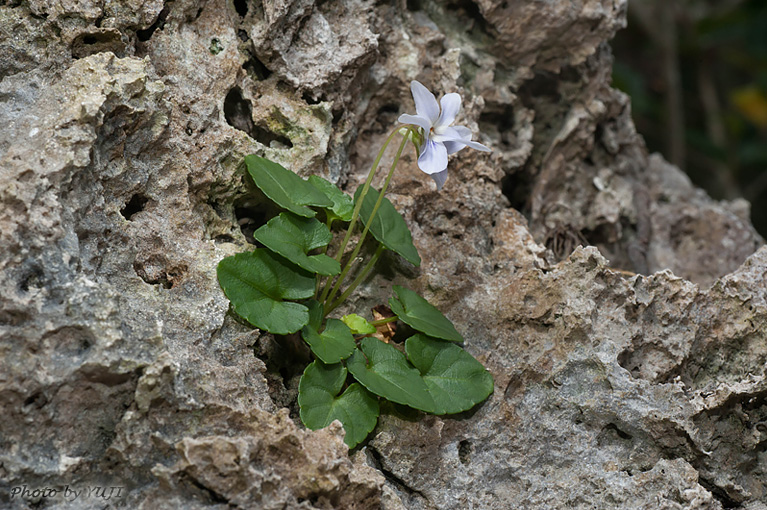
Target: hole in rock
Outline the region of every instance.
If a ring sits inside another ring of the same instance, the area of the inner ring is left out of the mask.
[[[226,234],[222,234],[215,237],[214,238],[214,242],[217,244],[230,243],[234,242],[234,238],[231,236]]]
[[[117,433],[112,426],[105,427],[100,425],[95,433],[96,437],[95,444],[99,446],[99,451],[105,451],[114,441],[117,435]]]
[[[708,363],[706,351],[699,352],[697,356],[689,358],[681,366],[667,349],[652,342],[644,342],[642,336],[638,335],[632,338],[631,345],[618,354],[617,361],[622,368],[628,371],[633,378],[647,380],[657,383],[668,382],[678,374],[684,379],[686,384],[697,388],[700,380],[696,383],[697,377],[707,378],[700,369]],[[629,313],[640,320],[651,319],[654,323],[658,320],[656,316],[656,306],[652,304],[641,312],[643,319],[639,315],[637,311],[629,311]],[[719,366],[716,370],[726,370],[726,366]]]
[[[105,51],[110,51],[120,56],[124,53],[125,47],[118,31],[113,30],[79,34],[72,42],[71,50],[73,58],[82,58],[97,53]]]
[[[339,122],[343,117],[344,113],[344,109],[339,107],[336,107],[331,110],[333,120],[333,124],[338,124]]]
[[[224,112],[226,120],[231,126],[244,132],[263,145],[274,148],[290,148],[294,146],[288,138],[263,128],[254,123],[252,117],[252,107],[250,101],[243,97],[242,93],[239,87],[234,87],[227,95],[224,102]]]
[[[183,473],[178,476],[177,484],[186,494],[190,494],[197,500],[205,503],[226,504],[230,503],[228,499],[222,495],[201,483],[187,473]]]
[[[26,398],[23,404],[23,407],[26,408],[34,407],[35,409],[39,409],[49,402],[47,398],[42,392],[37,392]]]
[[[468,21],[462,24],[469,32],[473,32],[477,28],[482,34],[489,35],[492,33],[491,27],[482,14],[477,4],[471,0],[460,0],[451,2],[446,5],[447,10],[455,11],[458,19]]]
[[[144,42],[149,40],[157,29],[163,30],[165,23],[170,11],[170,6],[173,0],[169,0],[163,7],[154,23],[148,28],[135,31],[139,41]]]
[[[144,210],[144,208],[148,201],[148,198],[141,194],[135,194],[126,204],[121,210],[121,215],[127,219],[127,220],[132,221],[134,215]]]
[[[614,424],[611,423],[604,427],[603,431],[608,432],[614,433],[616,435],[621,439],[628,440],[632,439],[632,436],[619,428]]]
[[[378,115],[389,114],[397,114],[399,111],[399,106],[395,104],[390,103],[384,105],[380,107],[378,111]]]
[[[115,373],[109,367],[98,365],[83,365],[79,372],[84,376],[85,380],[95,383],[102,384],[109,387],[114,387],[122,385],[126,383],[130,386],[134,387],[138,378],[141,374],[140,369],[135,370],[131,372],[119,373]],[[125,409],[130,406],[130,402],[123,401],[116,401],[115,404]]]
[[[557,103],[561,97],[559,90],[559,80],[557,75],[544,71],[540,71],[532,79],[525,82],[519,89],[519,96],[523,99],[525,104],[530,105],[533,98],[545,97]]]
[[[419,0],[407,0],[406,5],[408,11],[412,12],[416,12],[422,10],[422,2]]]
[[[276,405],[289,408],[291,418],[298,420],[300,414],[297,401],[299,380],[302,373],[311,358],[311,352],[306,344],[298,334],[286,335],[264,334],[260,335],[254,347],[255,356],[265,363],[266,370],[263,374],[267,381],[269,396]]]
[[[458,449],[458,453],[460,462],[464,465],[468,465],[471,461],[471,455],[473,448],[471,442],[468,440],[463,440],[459,442]]]
[[[325,100],[324,94],[319,94],[321,95],[316,96],[308,91],[303,93],[302,98],[307,104],[311,105],[315,105]]]
[[[255,203],[249,200],[247,200],[235,205],[235,215],[239,226],[247,242],[255,245],[260,244],[253,238],[253,233],[259,228],[264,225],[271,216],[267,202]]]
[[[577,68],[572,66],[564,66],[560,71],[559,76],[561,81],[572,83],[578,83],[582,80],[582,76]]]
[[[239,87],[234,87],[228,93],[224,102],[224,112],[227,123],[234,127],[251,135],[255,128],[252,118],[252,107],[250,102],[244,98]]]
[[[234,0],[233,3],[235,10],[240,17],[246,17],[248,10],[247,0]]]
[[[28,292],[32,288],[41,288],[45,285],[44,278],[45,274],[41,267],[33,264],[33,265],[27,267],[26,271],[24,271],[23,275],[20,279],[18,288],[23,292]]]
[[[272,73],[256,56],[251,54],[249,58],[243,63],[243,68],[250,76],[259,81],[262,81],[268,78]],[[243,40],[248,40],[247,34],[243,31],[240,31],[247,37]]]
[[[136,260],[133,265],[135,273],[146,283],[152,285],[160,285],[166,289],[171,289],[179,282],[188,269],[185,265],[171,265],[163,256],[153,255],[142,261]]]
[[[635,355],[633,348],[631,348],[623,351],[618,355],[617,360],[620,366],[628,371],[633,378],[641,378],[641,358]]]
[[[319,495],[315,493],[310,493],[305,497],[307,498],[301,497],[297,498],[297,501],[299,504],[304,502],[308,502],[313,506],[317,505],[320,500],[320,495]]]
[[[18,310],[0,310],[0,326],[18,326],[23,323],[27,321],[31,320],[30,315],[24,311]]]
[[[134,267],[138,276],[146,283],[152,285],[161,285],[163,288],[168,289],[172,288],[172,284],[169,280],[166,273],[161,273],[161,275],[157,277],[153,278],[149,277],[146,273],[141,270]]]
[[[72,358],[82,358],[86,356],[95,342],[95,338],[92,332],[86,328],[77,326],[66,326],[47,333],[43,335],[41,344],[45,346],[60,356],[64,356]]]
[[[516,145],[516,137],[514,131],[514,111],[512,105],[506,105],[501,109],[485,111],[480,115],[479,122],[480,132],[485,134],[492,138],[500,140],[503,145],[512,147]]]
[[[703,477],[700,477],[698,483],[704,488],[710,492],[714,498],[720,502],[723,508],[741,508],[740,503],[730,496],[726,491]]]
[[[502,193],[509,201],[511,207],[524,214],[529,214],[531,205],[530,201],[534,182],[533,176],[525,168],[503,177],[501,181]]]
[[[617,242],[620,238],[620,233],[616,224],[605,223],[601,223],[593,229],[588,229],[588,228],[581,230],[582,237],[587,240],[590,245],[609,245]]]
[[[392,124],[397,120],[398,116],[400,110],[398,105],[389,103],[390,104],[385,104],[379,108],[376,116],[382,124]]]

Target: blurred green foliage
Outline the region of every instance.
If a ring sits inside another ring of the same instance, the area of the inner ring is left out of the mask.
[[[767,0],[751,0],[708,4],[702,0],[634,0],[644,3],[630,10],[628,28],[618,33],[613,43],[615,58],[613,85],[631,95],[634,119],[650,150],[660,152],[669,157],[674,139],[684,147],[683,156],[674,161],[686,171],[694,183],[703,188],[715,199],[747,198],[752,204],[752,221],[762,235],[767,237]],[[653,22],[670,15],[676,32],[672,41],[653,30]],[[673,62],[682,105],[677,112],[666,102],[676,81],[664,62]],[[680,134],[669,129],[672,114],[681,118],[684,132]]]

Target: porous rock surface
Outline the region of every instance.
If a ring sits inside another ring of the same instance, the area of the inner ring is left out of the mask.
[[[767,341],[767,249],[748,221],[749,203],[715,203],[660,157],[648,155],[632,124],[628,97],[610,88],[611,58],[608,41],[625,23],[626,0],[329,1],[173,0],[7,0],[0,3],[0,316],[0,506],[12,508],[266,508],[505,509],[509,508],[758,509],[767,508]],[[321,174],[350,192],[357,187],[399,114],[414,111],[408,88],[413,78],[440,92],[459,91],[465,100],[459,123],[469,125],[493,154],[464,151],[451,159],[449,181],[439,194],[408,153],[392,183],[391,199],[405,215],[424,262],[418,269],[391,255],[380,261],[381,275],[364,285],[347,307],[358,311],[386,301],[391,283],[407,284],[439,306],[466,337],[466,348],[491,370],[496,390],[486,402],[456,417],[405,416],[393,408],[383,414],[368,442],[349,455],[338,423],[322,431],[307,431],[297,419],[294,395],[307,355],[234,320],[215,277],[218,260],[248,248],[246,237],[267,213],[240,165],[245,154],[256,153],[281,162],[301,175]],[[121,486],[120,498],[12,497],[13,487],[63,487]]]

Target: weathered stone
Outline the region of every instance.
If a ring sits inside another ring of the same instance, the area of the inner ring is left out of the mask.
[[[0,359],[0,503],[22,509],[37,501],[11,497],[11,486],[123,486],[126,493],[108,503],[125,508],[491,508],[760,509],[767,504],[764,470],[767,248],[748,222],[748,204],[714,202],[659,156],[649,156],[631,121],[629,99],[609,86],[612,61],[607,41],[625,22],[626,1],[587,0],[370,3],[363,1],[66,1],[34,0],[0,4]],[[388,301],[392,281],[416,289],[452,319],[473,355],[491,370],[497,386],[488,401],[457,417],[422,416],[387,407],[369,441],[349,457],[337,422],[324,431],[306,431],[297,418],[295,393],[308,353],[296,345],[253,330],[234,319],[216,280],[215,267],[223,257],[248,249],[248,237],[271,212],[242,169],[242,157],[253,152],[278,161],[303,176],[322,174],[353,193],[401,113],[414,111],[408,83],[415,78],[439,93],[457,91],[464,99],[458,123],[468,126],[493,154],[465,150],[450,158],[450,179],[439,194],[407,149],[388,195],[409,223],[424,263],[418,269],[387,253],[373,277],[338,312],[357,311]],[[105,501],[83,498],[71,503],[60,497],[42,503],[52,508],[103,508]]]
[[[354,466],[346,456],[347,449],[341,438],[342,428],[339,422],[335,422],[325,430],[315,432],[299,431],[284,409],[275,415],[263,412],[254,412],[243,418],[252,435],[235,437],[224,435],[182,439],[176,446],[181,460],[169,468],[159,466],[152,471],[159,478],[161,491],[173,488],[188,495],[197,492],[215,502],[227,503],[248,508],[281,509],[301,507],[304,501],[310,504],[306,507],[360,509],[379,508],[383,477],[373,469],[364,465]]]

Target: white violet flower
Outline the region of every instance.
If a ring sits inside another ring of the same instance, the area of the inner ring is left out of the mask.
[[[417,144],[419,153],[418,162],[418,167],[434,179],[438,190],[442,188],[447,178],[448,155],[459,151],[467,146],[482,151],[490,152],[489,148],[471,140],[472,134],[470,130],[463,126],[451,126],[460,108],[462,98],[456,93],[448,93],[443,96],[439,104],[434,95],[423,85],[415,80],[411,82],[411,91],[414,99],[417,115],[402,114],[397,121],[406,124],[415,125],[423,129],[422,138]]]

